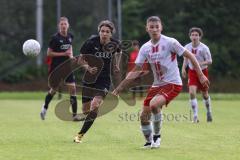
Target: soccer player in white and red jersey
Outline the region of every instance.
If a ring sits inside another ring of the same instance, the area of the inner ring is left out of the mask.
[[[207,110],[207,122],[212,122],[211,106],[211,102],[210,97],[208,93],[208,88],[203,86],[199,81],[195,70],[193,65],[189,59],[185,58],[184,59],[184,60],[182,68],[182,74],[183,78],[186,78],[186,68],[188,65],[188,83],[190,99],[190,104],[193,111],[193,120],[194,124],[199,122],[198,117],[198,105],[196,97],[197,91],[198,90],[202,91],[203,100]],[[208,78],[208,65],[212,64],[212,60],[210,51],[208,47],[200,41],[203,35],[203,32],[201,28],[193,27],[189,30],[189,36],[191,40],[191,42],[186,45],[185,48],[192,52],[195,56],[200,66],[202,71],[207,78]]]
[[[141,47],[137,58],[135,62],[135,67],[129,72],[127,76],[113,92],[114,95],[118,95],[129,83],[133,82],[135,78],[139,77],[142,73],[142,66],[146,59],[150,65],[154,75],[154,81],[151,88],[149,89],[148,94],[144,101],[140,118],[141,122],[141,129],[146,140],[146,144],[142,147],[147,148],[156,148],[160,147],[161,137],[160,131],[162,124],[162,116],[161,111],[164,105],[166,105],[177,96],[180,92],[182,88],[182,82],[179,71],[176,55],[183,56],[187,57],[192,63],[196,71],[200,81],[204,86],[208,87],[209,83],[208,79],[204,76],[198,63],[196,59],[193,54],[186,49],[175,39],[161,34],[162,30],[162,24],[160,18],[156,16],[152,16],[147,19],[146,29],[151,39],[147,42]]]

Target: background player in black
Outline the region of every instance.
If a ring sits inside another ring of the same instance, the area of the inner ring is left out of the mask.
[[[119,42],[111,38],[113,33],[115,32],[115,28],[113,23],[107,20],[99,22],[98,28],[99,36],[92,36],[85,42],[81,48],[79,57],[78,62],[81,66],[82,64],[87,71],[85,75],[89,73],[95,75],[95,79],[84,79],[83,82],[82,103],[83,107],[83,111],[86,115],[83,126],[78,134],[74,139],[74,142],[80,143],[83,136],[89,129],[93,123],[97,116],[99,107],[103,102],[104,97],[106,96],[111,84],[111,68],[113,68],[115,73],[118,72],[119,74],[119,64],[120,56]]]
[[[69,33],[68,34],[69,24],[68,19],[65,17],[61,17],[59,21],[58,26],[59,31],[51,37],[47,51],[48,61],[50,61],[49,66],[49,75],[54,72],[54,71],[59,65],[73,57],[72,45],[73,35]],[[70,74],[65,81],[65,82],[68,87],[70,95],[70,102],[72,106],[73,120],[76,121],[78,120],[77,113],[77,102],[76,93],[75,78],[73,74]],[[45,118],[48,107],[49,104],[56,92],[56,88],[50,88],[45,98],[45,102],[42,107],[42,109],[40,115],[42,120],[46,119]]]

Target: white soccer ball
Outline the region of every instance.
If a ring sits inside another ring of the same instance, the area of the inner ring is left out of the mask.
[[[37,41],[33,39],[28,39],[30,40],[25,41],[23,45],[23,49],[22,47],[24,55],[29,56],[36,56],[40,53],[41,49],[41,47],[38,41]]]

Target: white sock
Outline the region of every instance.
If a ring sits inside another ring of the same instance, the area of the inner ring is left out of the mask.
[[[47,111],[44,107],[43,105],[42,109],[42,113],[46,113]]]
[[[150,143],[152,140],[152,125],[150,124],[148,125],[141,125],[141,129],[144,136],[146,140],[146,141]]]
[[[160,133],[162,125],[162,112],[160,112],[156,114],[152,114],[152,119],[153,129],[154,135],[160,135]]]
[[[197,99],[195,98],[190,100],[190,104],[192,108],[194,118],[195,117],[199,116],[198,115],[198,106]]]
[[[212,112],[211,107],[211,99],[209,95],[208,99],[205,100],[204,98],[203,101],[206,107],[207,111],[207,112],[211,113]]]

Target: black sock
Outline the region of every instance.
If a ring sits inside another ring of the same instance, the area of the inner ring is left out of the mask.
[[[48,107],[48,106],[54,95],[52,95],[49,93],[48,93],[45,98],[45,102],[44,107],[47,111]]]
[[[73,117],[77,115],[77,100],[76,96],[70,96],[70,102],[72,106],[72,109]]]
[[[90,112],[87,116],[82,127],[81,132],[80,130],[79,134],[85,134],[89,129],[92,125],[97,116],[97,112],[95,111],[90,111]]]

